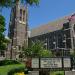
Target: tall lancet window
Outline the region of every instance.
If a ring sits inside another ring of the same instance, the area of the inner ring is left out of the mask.
[[[20,21],[22,21],[22,9],[20,9]]]
[[[23,10],[23,21],[25,21],[25,10]]]

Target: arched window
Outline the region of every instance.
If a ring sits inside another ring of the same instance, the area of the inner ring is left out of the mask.
[[[20,21],[22,21],[22,9],[20,9]]]
[[[25,21],[25,10],[23,10],[23,21]]]

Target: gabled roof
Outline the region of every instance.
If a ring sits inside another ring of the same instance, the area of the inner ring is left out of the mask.
[[[63,17],[63,18],[57,20],[44,25],[42,25],[39,27],[35,28],[31,30],[31,36],[29,37],[32,37],[44,34],[58,30],[62,29],[63,27],[63,23],[64,23],[68,22],[67,17]]]

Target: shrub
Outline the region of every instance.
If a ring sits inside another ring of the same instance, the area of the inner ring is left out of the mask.
[[[55,75],[62,75],[64,74],[58,73]]]
[[[15,73],[14,75],[25,75],[24,72],[17,72],[19,73]]]
[[[24,72],[25,68],[21,67],[20,68],[16,68],[9,71],[8,74],[9,75],[14,75],[16,73],[20,73]]]
[[[0,66],[8,65],[15,64],[19,64],[21,63],[15,60],[1,60],[0,62]]]

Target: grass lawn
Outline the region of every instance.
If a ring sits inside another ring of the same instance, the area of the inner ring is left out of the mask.
[[[64,75],[64,71],[54,71],[50,72],[50,75],[55,75],[59,73],[62,75]]]
[[[15,68],[24,67],[26,65],[22,64],[16,64],[12,65],[0,66],[0,75],[7,75],[7,74],[10,70]]]

